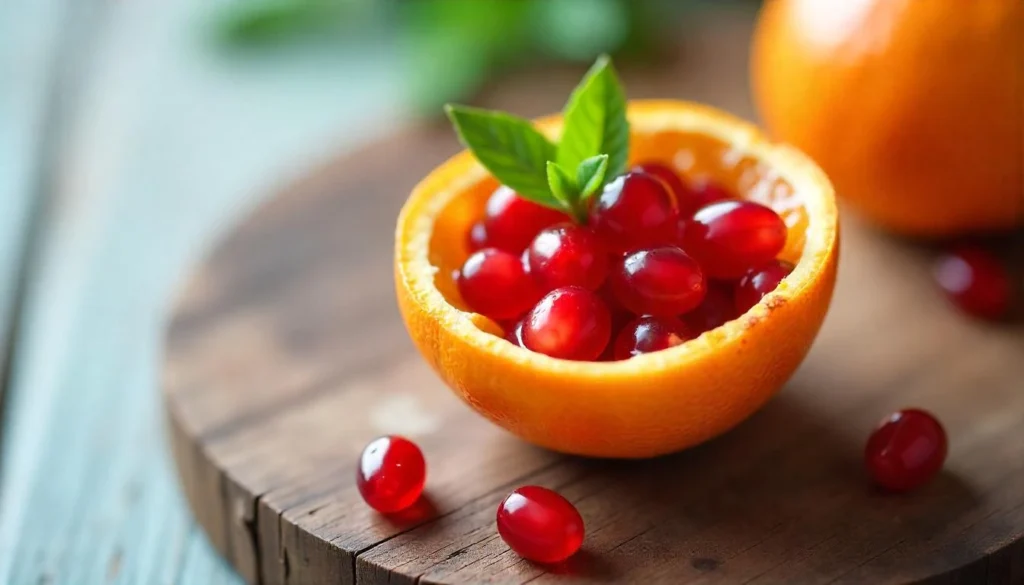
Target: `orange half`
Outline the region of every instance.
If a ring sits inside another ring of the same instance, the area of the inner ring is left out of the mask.
[[[469,254],[465,236],[472,222],[482,216],[484,203],[497,184],[468,152],[461,152],[433,171],[416,187],[400,213],[396,233],[395,278],[400,309],[414,344],[450,388],[477,412],[526,441],[561,452],[590,456],[636,458],[670,453],[701,443],[734,427],[764,405],[792,375],[806,355],[824,319],[834,287],[838,249],[838,228],[833,186],[819,168],[803,154],[790,146],[769,142],[755,126],[717,110],[692,103],[672,101],[630,102],[631,163],[656,161],[669,164],[691,180],[714,179],[745,198],[767,204],[783,217],[789,230],[783,258],[795,263],[795,270],[746,314],[679,346],[617,362],[574,362],[531,352],[504,341],[499,325],[464,308],[451,276]],[[554,139],[561,130],[560,116],[538,120],[538,129]]]

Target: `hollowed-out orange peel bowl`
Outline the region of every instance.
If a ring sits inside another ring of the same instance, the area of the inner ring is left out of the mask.
[[[755,126],[709,107],[678,101],[642,101],[629,103],[631,162],[667,162],[689,177],[715,179],[745,198],[769,205],[783,217],[790,231],[782,257],[796,264],[795,270],[746,314],[677,347],[616,362],[577,362],[553,358],[517,347],[501,338],[501,327],[483,316],[467,311],[451,277],[469,254],[465,235],[473,221],[482,216],[484,202],[497,184],[468,152],[461,152],[437,168],[416,186],[400,214],[396,234],[395,277],[399,306],[409,332],[419,351],[453,391],[480,414],[528,442],[565,453],[601,457],[642,458],[673,452],[701,443],[732,428],[764,405],[784,384],[805,357],[827,312],[835,281],[838,246],[838,227],[833,188],[825,175],[809,158],[791,147],[769,142]],[[537,127],[552,138],[560,133],[560,117],[538,120]]]

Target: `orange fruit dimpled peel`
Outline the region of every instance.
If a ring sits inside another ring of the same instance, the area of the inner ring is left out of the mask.
[[[773,137],[794,144],[815,159],[834,181],[838,194],[862,215],[893,232],[919,236],[943,236],[1024,226],[1024,3],[1019,0],[952,1],[946,0],[768,0],[763,6],[755,36],[752,59],[752,83],[759,112]]]

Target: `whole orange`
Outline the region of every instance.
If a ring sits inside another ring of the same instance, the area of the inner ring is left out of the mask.
[[[764,122],[775,137],[796,145],[814,158],[833,180],[839,196],[866,217],[895,232],[921,236],[945,236],[966,232],[999,229],[1024,224],[1024,3],[1020,0],[768,0],[762,9],[753,44],[752,76],[755,99]]]

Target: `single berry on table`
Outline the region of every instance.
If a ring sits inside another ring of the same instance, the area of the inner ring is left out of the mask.
[[[540,296],[538,288],[524,268],[520,256],[493,248],[485,248],[470,255],[455,278],[461,296],[471,310],[495,320],[500,321],[515,319],[527,311]]]
[[[510,188],[501,186],[491,195],[486,204],[484,222],[488,245],[513,253],[521,253],[539,231],[554,224],[567,221],[568,217],[563,213],[537,204],[519,196]]]
[[[683,314],[699,306],[706,293],[706,283],[701,266],[681,249],[675,246],[663,246],[635,251],[625,256],[616,262],[612,269],[609,281],[613,294],[623,306],[638,315],[672,316]]]
[[[684,316],[683,320],[696,335],[712,330],[739,316],[735,309],[734,292],[733,282],[711,280],[707,285],[707,292],[704,299],[698,307]]]
[[[744,313],[754,306],[767,294],[775,290],[783,278],[790,274],[795,267],[790,263],[779,259],[750,271],[742,277],[736,285],[735,294],[736,311],[740,314]]]
[[[609,247],[616,251],[625,252],[642,247],[673,242],[676,237],[679,213],[675,197],[660,179],[643,172],[633,171],[616,178],[605,186],[592,203],[589,215],[590,225]]]
[[[617,360],[624,360],[639,355],[658,351],[679,345],[694,337],[688,326],[678,319],[673,317],[662,317],[644,316],[630,322],[618,333],[614,345],[613,357]]]
[[[686,225],[683,235],[683,248],[699,261],[707,276],[720,279],[739,279],[747,270],[774,260],[786,245],[787,229],[781,217],[769,208],[754,202],[736,200],[713,203],[700,209]]]
[[[871,435],[865,447],[865,465],[870,476],[876,484],[890,491],[901,492],[912,490],[926,483],[940,471],[947,454],[947,436],[940,422],[930,413],[917,409],[905,409],[892,414],[883,421]]]
[[[357,487],[365,502],[376,510],[383,513],[393,513],[406,509],[418,500],[423,490],[426,473],[426,464],[421,450],[412,442],[400,436],[385,436],[376,439],[365,447],[360,457],[357,469]]]
[[[530,274],[544,292],[565,286],[580,286],[594,291],[603,283],[608,272],[608,255],[604,245],[592,230],[586,227],[567,223],[550,227],[540,231],[527,248],[526,257]]]
[[[611,323],[609,311],[602,300],[593,292],[580,287],[562,287],[554,290],[545,295],[527,315],[523,324],[521,338],[523,344],[527,349],[553,357],[571,360],[588,361],[596,360],[602,353],[607,345],[611,334]]]
[[[517,489],[507,496],[498,507],[496,521],[498,532],[504,542],[519,556],[538,563],[556,563],[567,559],[578,551],[584,539],[584,521],[574,505],[556,492],[539,486],[525,486]]]
[[[976,247],[962,247],[942,255],[935,263],[934,276],[941,289],[954,304],[969,314],[985,319],[996,320],[1006,316],[1011,307],[1013,294],[1011,280],[1007,269],[998,259],[984,249]]]

